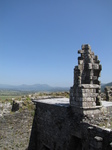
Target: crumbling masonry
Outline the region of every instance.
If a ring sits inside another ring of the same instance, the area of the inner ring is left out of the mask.
[[[107,86],[106,88],[105,86],[106,99],[108,101],[112,101],[112,86]]]
[[[89,108],[92,108],[96,110],[99,107],[95,107],[101,105],[100,99],[100,81],[97,79],[99,78],[102,67],[101,66],[97,56],[96,57],[92,51],[91,52],[91,47],[88,45],[82,45],[82,50],[79,50],[78,53],[81,54],[81,57],[78,57],[78,66],[75,66],[74,71],[74,84],[72,88],[71,86],[70,93],[70,102],[71,106],[83,108],[84,111],[84,108],[89,110]]]
[[[29,146],[28,150],[112,150],[112,130],[100,127],[100,122],[105,120],[106,115],[104,110],[108,111],[107,115],[112,116],[112,107],[108,107],[108,109],[102,107],[100,95],[100,83],[98,79],[102,68],[98,59],[91,50],[91,46],[87,45],[82,45],[82,49],[77,52],[82,55],[78,59],[78,66],[75,67],[74,72],[74,80],[73,87],[70,88],[70,100],[66,98],[61,98],[38,100],[33,100],[36,106],[34,119],[33,122],[32,129]]]

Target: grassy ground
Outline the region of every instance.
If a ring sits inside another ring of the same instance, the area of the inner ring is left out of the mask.
[[[28,95],[33,93],[26,93],[15,91],[0,91],[0,103],[4,103],[10,102],[12,105],[12,98],[13,98],[17,99],[14,101],[16,102],[16,100],[21,100],[21,98],[25,97],[26,98],[22,101],[22,105],[17,112],[13,112],[9,111],[10,112],[6,115],[2,115],[4,116],[0,117],[0,150],[25,150],[28,146],[29,143],[32,126],[33,120],[34,115],[35,107],[30,98]],[[48,96],[59,97],[57,96],[69,97],[69,93],[67,92],[54,92],[52,93],[37,93],[36,96]]]
[[[19,99],[23,96],[31,93],[27,92],[17,91],[3,90],[0,90],[0,100],[13,99],[11,98]]]
[[[31,131],[34,114],[34,111],[35,107],[31,100],[26,96],[25,95],[26,99],[22,102],[22,104],[18,111],[14,112],[11,112],[11,107],[9,113],[0,117],[0,150],[24,150],[28,147]],[[26,94],[22,92],[8,91],[0,91],[0,103],[2,103],[4,105],[9,102],[12,104],[13,101],[11,99],[13,98],[18,100],[22,100],[20,99]]]
[[[18,99],[20,97],[16,96],[0,96],[0,100],[5,101],[3,100],[15,98]]]

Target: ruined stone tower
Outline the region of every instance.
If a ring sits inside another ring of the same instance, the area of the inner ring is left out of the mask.
[[[78,58],[78,66],[75,66],[74,71],[74,83],[72,88],[71,86],[70,93],[70,105],[76,107],[74,108],[79,108],[84,110],[91,110],[91,109],[95,110],[100,107],[97,106],[101,105],[100,100],[100,81],[97,79],[99,78],[102,67],[100,64],[100,61],[99,61],[97,56],[91,51],[91,49],[90,45],[86,44],[87,45],[82,45],[82,50],[79,50],[78,53],[82,55],[79,57]],[[87,114],[87,111],[86,112]]]
[[[107,126],[109,126],[108,120],[111,120],[112,112],[112,106],[107,107],[101,106],[100,99],[100,83],[97,78],[100,76],[101,66],[97,56],[96,57],[92,51],[91,53],[91,47],[88,45],[82,45],[82,49],[77,52],[82,55],[78,59],[78,66],[75,67],[74,72],[74,83],[70,90],[70,104],[68,98],[51,98],[36,100],[35,98],[33,101],[36,106],[32,129],[28,150],[85,150],[112,150],[112,129],[107,129],[101,128],[102,122]],[[107,115],[103,113],[107,111]]]

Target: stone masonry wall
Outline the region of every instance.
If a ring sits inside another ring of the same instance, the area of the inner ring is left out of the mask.
[[[83,121],[83,116],[81,115],[77,115],[73,108],[69,106],[68,107],[51,105],[37,102],[36,106],[35,115],[33,123],[31,138],[30,139],[29,150],[77,150],[81,150],[83,147],[83,150],[111,150],[111,146],[110,145],[112,141],[112,131],[105,130],[89,124]]]
[[[74,108],[78,107],[79,108],[88,109],[88,110],[92,108],[94,109],[95,108],[99,109],[99,108],[95,106],[100,106],[101,104],[100,88],[100,81],[97,79],[99,78],[102,67],[100,64],[100,61],[98,60],[98,56],[94,55],[94,54],[91,50],[91,49],[90,45],[86,44],[84,45],[82,45],[82,49],[77,52],[82,56],[78,57],[78,66],[75,66],[74,71],[74,80],[73,87],[71,87],[70,92],[70,103]],[[95,113],[99,111],[94,111]]]
[[[112,86],[107,86],[106,88],[105,86],[106,99],[108,101],[112,101]]]
[[[40,102],[36,101],[36,107],[32,130],[29,146],[28,150],[83,150],[112,150],[112,130],[110,129],[107,130],[91,124],[96,119],[98,122],[98,119],[102,118],[103,112],[102,114],[101,108],[102,108],[100,100],[100,81],[98,80],[102,68],[99,61],[97,56],[91,51],[90,45],[86,44],[82,45],[82,49],[77,52],[81,55],[78,59],[78,65],[74,69],[74,81],[73,85],[70,89],[70,104],[66,105],[59,105],[51,104],[47,103],[47,104]]]

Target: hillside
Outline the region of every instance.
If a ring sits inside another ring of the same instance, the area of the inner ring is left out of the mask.
[[[14,86],[15,85],[10,85],[0,84],[0,90],[8,90],[23,91],[34,91],[38,92],[39,91],[40,92],[47,91],[45,92],[49,91],[47,92],[60,91],[68,91],[69,89],[69,87],[53,87],[46,84],[41,84],[27,85],[26,84]]]
[[[65,91],[69,91],[70,87],[53,87],[49,85],[45,84],[40,84],[28,85],[24,84],[20,85],[15,85],[17,86],[12,85],[0,84],[0,90],[6,90],[17,91],[26,92],[24,91],[28,92],[32,91],[33,92],[50,92]],[[103,92],[105,87],[108,86],[112,86],[112,82],[104,84],[102,82],[101,87],[101,91]]]

